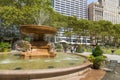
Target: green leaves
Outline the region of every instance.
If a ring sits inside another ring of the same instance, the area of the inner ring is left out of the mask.
[[[22,22],[21,21],[25,18],[21,15],[24,14],[19,10],[14,7],[10,6],[9,7],[7,6],[3,7],[0,7],[0,15],[3,21],[3,25],[5,26],[9,26],[14,24],[18,24]]]
[[[51,13],[53,9],[51,8],[51,4],[50,0],[15,0],[17,1],[11,0],[12,1],[8,0],[2,0],[0,4],[0,18],[2,18],[3,24],[5,26],[10,26],[14,24],[14,25],[29,24],[39,24],[39,23],[41,24],[45,22],[46,21],[46,17],[47,15],[49,19],[50,13]],[[10,3],[5,2],[7,1],[10,1]]]
[[[107,57],[103,55],[103,51],[99,48],[101,47],[97,45],[95,49],[94,49],[92,53],[89,57],[89,59],[93,64],[93,68],[95,69],[99,69],[101,65],[103,62],[104,61],[105,61]]]
[[[95,57],[100,56],[104,53],[103,52],[100,48],[101,47],[97,45],[95,49],[93,50],[92,55]]]
[[[10,48],[11,46],[12,45],[7,42],[1,42],[0,44],[0,48],[4,48],[2,49],[6,48]]]

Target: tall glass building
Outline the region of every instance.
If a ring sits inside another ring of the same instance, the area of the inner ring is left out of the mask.
[[[88,18],[87,15],[88,15],[87,12],[87,0],[52,0],[54,9],[58,12],[65,15],[70,16],[76,16],[78,18],[87,19]]]

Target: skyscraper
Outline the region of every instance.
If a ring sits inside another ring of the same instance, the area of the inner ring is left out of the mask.
[[[54,9],[58,12],[65,15],[70,16],[76,16],[78,18],[87,19],[87,14],[88,16],[87,11],[87,0],[52,0]]]
[[[96,3],[91,3],[88,8],[89,20],[94,20],[92,21],[101,20],[106,20],[110,21],[114,24],[120,24],[120,0],[98,0],[98,2]]]
[[[103,8],[98,2],[96,3],[92,3],[87,7],[89,7],[88,10],[88,18],[89,20],[98,21],[103,19]]]
[[[99,0],[99,1],[103,2],[99,4],[103,4],[102,5],[104,9],[103,14],[103,19],[110,21],[112,21],[110,22],[117,24],[115,23],[120,24],[120,0]]]

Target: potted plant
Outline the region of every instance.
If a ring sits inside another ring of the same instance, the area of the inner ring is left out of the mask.
[[[90,60],[93,64],[92,68],[97,69],[99,69],[102,63],[106,60],[106,56],[103,55],[103,51],[99,48],[101,47],[97,45],[95,49],[93,51],[89,58]]]

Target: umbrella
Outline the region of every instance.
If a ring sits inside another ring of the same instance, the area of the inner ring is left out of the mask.
[[[65,40],[60,40],[62,41],[58,41],[61,43],[69,43]]]

